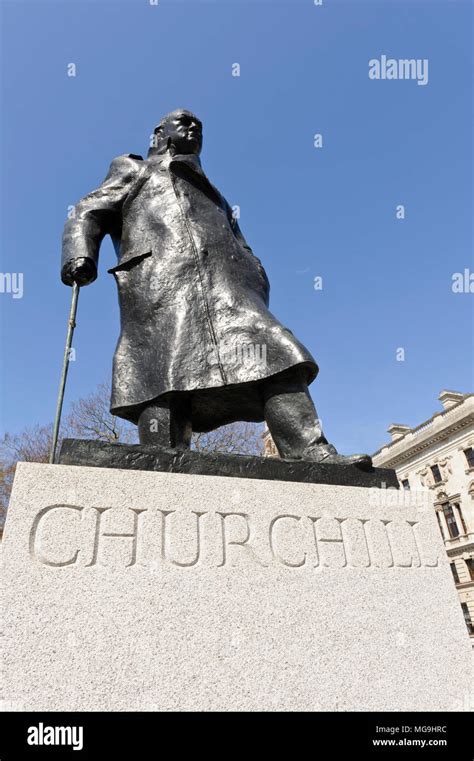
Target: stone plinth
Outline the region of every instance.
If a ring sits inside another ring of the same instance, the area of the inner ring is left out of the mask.
[[[3,543],[5,633],[4,706],[21,710],[253,710],[428,711],[461,710],[469,704],[471,648],[429,496],[383,489],[140,471],[22,463],[18,467]]]

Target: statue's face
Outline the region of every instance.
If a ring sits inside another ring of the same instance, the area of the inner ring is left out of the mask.
[[[163,137],[168,138],[178,154],[194,154],[199,155],[202,148],[202,125],[198,118],[191,113],[186,111],[178,111],[169,115],[163,126]]]

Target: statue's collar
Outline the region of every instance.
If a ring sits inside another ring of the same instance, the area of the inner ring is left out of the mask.
[[[170,163],[173,162],[184,163],[193,168],[197,171],[202,171],[201,161],[199,156],[195,154],[177,154],[170,157]]]
[[[157,155],[150,155],[148,159],[152,167],[158,165],[161,171],[171,169],[173,172],[173,167],[185,166],[198,178],[198,184],[219,206],[222,202],[222,198],[218,190],[210,182],[202,168],[199,156],[192,154],[181,154],[171,155],[168,153]]]
[[[154,163],[157,162],[164,166],[169,167],[173,162],[184,164],[198,173],[203,175],[203,171],[201,163],[200,157],[195,154],[179,154],[171,155],[168,151],[164,154],[154,155],[150,155],[148,160]]]

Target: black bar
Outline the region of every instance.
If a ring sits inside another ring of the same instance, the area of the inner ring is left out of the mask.
[[[267,757],[272,750],[280,752],[285,748],[287,759],[302,757],[310,759],[421,758],[452,759],[456,761],[472,761],[474,744],[472,714],[467,712],[451,713],[251,713],[114,713],[17,712],[4,714],[0,736],[0,761],[11,761],[24,758],[67,758],[108,759],[113,758],[148,759],[175,758],[181,761],[188,754],[208,756],[216,754],[225,759],[230,753],[245,758],[259,750]],[[50,739],[72,744],[46,745]],[[27,743],[32,742],[44,742],[37,745]]]

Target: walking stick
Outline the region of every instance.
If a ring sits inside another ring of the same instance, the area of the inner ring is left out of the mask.
[[[59,433],[61,416],[70,357],[70,352],[75,325],[78,299],[80,287],[75,281],[72,287],[72,297],[69,317],[67,334],[61,376],[54,423],[52,443],[49,461],[52,465],[55,461],[56,451]]]

